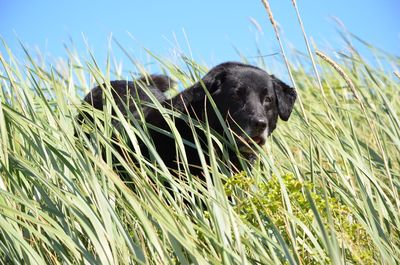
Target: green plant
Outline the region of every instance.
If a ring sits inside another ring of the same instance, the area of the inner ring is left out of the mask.
[[[298,225],[293,229],[303,230],[299,224],[312,228],[316,223],[314,214],[311,208],[312,203],[315,205],[322,219],[324,225],[329,227],[329,216],[330,214],[334,221],[333,227],[341,249],[345,253],[345,257],[348,261],[359,264],[373,264],[374,249],[372,240],[360,223],[357,222],[356,216],[349,207],[342,203],[334,197],[324,198],[324,195],[311,191],[315,186],[311,183],[306,181],[302,182],[294,178],[292,174],[286,174],[282,175],[280,184],[278,177],[274,176],[264,182],[257,183],[254,178],[249,177],[244,173],[240,173],[228,179],[224,186],[227,194],[233,198],[235,211],[240,215],[242,219],[257,227],[263,225],[262,229],[268,230],[272,230],[272,225],[276,227],[288,244],[290,244],[289,237],[290,224],[286,220],[295,218]],[[313,259],[313,243],[306,233],[302,235],[298,232],[296,251],[304,264],[320,264]],[[285,207],[285,203],[282,194],[281,183],[286,189],[292,208],[291,214]],[[310,199],[304,193],[306,189],[310,193]],[[328,263],[328,258],[324,261]]]

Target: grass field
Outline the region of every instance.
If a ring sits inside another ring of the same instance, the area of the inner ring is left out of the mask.
[[[99,70],[95,59],[84,61],[78,56],[71,56],[63,71],[48,66],[48,62],[37,62],[27,51],[25,60],[19,62],[8,49],[8,55],[0,55],[0,260],[5,264],[400,264],[400,118],[400,75],[397,69],[400,58],[369,47],[377,60],[370,64],[349,44],[345,52],[328,51],[335,58],[320,52],[312,54],[316,63],[310,68],[309,57],[293,54],[288,64],[300,98],[288,123],[281,122],[260,153],[259,161],[246,172],[235,175],[213,155],[210,170],[206,169],[206,183],[201,183],[196,177],[183,173],[181,178],[175,178],[155,155],[155,164],[141,158],[137,145],[128,151],[126,137],[119,140],[122,148],[135,156],[140,163],[135,165],[128,157],[118,156],[111,143],[111,129],[109,124],[91,131],[93,137],[89,139],[81,132],[74,138],[75,120],[83,95],[96,83],[122,78],[108,62],[106,71]],[[183,84],[190,85],[206,72],[207,68],[185,59],[179,67],[164,59],[155,58],[161,69]],[[135,143],[137,138],[147,139],[145,126],[119,116],[130,140]],[[113,154],[129,176],[137,192],[132,192],[112,169]],[[98,118],[109,122],[113,102],[109,102],[106,113],[96,114]],[[257,64],[272,74],[271,62],[258,58]],[[222,145],[222,139],[210,136],[211,149]],[[172,192],[168,191],[160,182],[165,179],[171,182]],[[181,140],[176,132],[177,148],[183,151]],[[105,150],[106,159],[102,160],[100,146]],[[166,112],[166,119],[172,120],[172,115]],[[138,65],[140,72],[146,68]]]

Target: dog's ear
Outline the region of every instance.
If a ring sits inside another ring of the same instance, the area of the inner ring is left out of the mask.
[[[278,110],[279,116],[282,120],[287,121],[293,109],[297,96],[295,89],[289,86],[277,78],[272,75],[273,83],[278,105]]]

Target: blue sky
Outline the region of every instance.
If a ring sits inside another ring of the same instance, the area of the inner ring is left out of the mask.
[[[119,41],[134,58],[144,63],[154,61],[145,54],[144,47],[164,58],[174,59],[179,49],[190,55],[188,42],[194,59],[209,65],[213,65],[230,60],[240,60],[235,48],[249,58],[257,55],[256,42],[264,55],[277,52],[279,48],[263,5],[259,0],[250,1],[206,0],[198,1],[186,0],[133,0],[129,1],[115,0],[111,1],[99,0],[95,1],[83,0],[56,1],[44,0],[29,1],[25,0],[0,0],[0,34],[10,47],[14,54],[21,56],[22,52],[17,37],[32,51],[39,50],[51,61],[60,58],[68,58],[64,45],[71,47],[73,42],[74,47],[83,57],[87,56],[83,34],[95,56],[100,62],[104,62],[108,50],[110,33]],[[348,30],[378,47],[400,56],[400,0],[342,0],[330,1],[298,0],[298,4],[307,33],[323,49],[330,46],[339,50],[344,46],[337,32],[338,26],[331,17],[338,17],[344,24]],[[304,52],[306,52],[291,0],[270,0],[274,15],[281,27],[284,41]],[[131,66],[127,58],[114,42],[112,46],[113,54],[118,61],[123,63],[124,68]],[[257,29],[256,23],[262,28],[262,34]]]

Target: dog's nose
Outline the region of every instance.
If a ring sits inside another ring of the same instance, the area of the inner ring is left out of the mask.
[[[267,121],[264,119],[256,118],[258,119],[254,119],[252,123],[253,123],[254,128],[258,130],[259,131],[264,131],[262,130],[266,129],[267,125]]]

